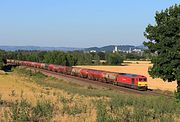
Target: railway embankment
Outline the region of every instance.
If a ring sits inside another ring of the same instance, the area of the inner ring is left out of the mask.
[[[52,77],[48,77],[38,72],[30,70],[20,69],[16,68],[14,71],[0,77],[0,95],[1,93],[0,102],[0,115],[1,121],[13,120],[20,121],[55,121],[97,121],[179,121],[179,120],[180,102],[176,101],[175,98],[169,98],[160,96],[156,96],[138,95],[118,92],[114,90],[101,87],[101,88],[96,87],[89,85],[80,85],[70,81],[63,79],[57,79]]]

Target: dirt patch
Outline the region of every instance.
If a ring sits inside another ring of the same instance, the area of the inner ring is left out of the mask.
[[[6,73],[4,71],[0,70],[0,75],[5,75]]]

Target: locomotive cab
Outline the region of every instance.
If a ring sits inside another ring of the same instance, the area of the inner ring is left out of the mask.
[[[138,88],[143,90],[147,90],[147,78],[143,76],[143,77],[138,78]]]

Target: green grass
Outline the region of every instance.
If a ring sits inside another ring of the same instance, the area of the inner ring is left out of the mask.
[[[98,97],[102,97],[100,98],[107,97],[111,99],[108,101],[103,100],[93,101],[93,103],[96,107],[97,111],[97,121],[101,122],[108,121],[133,121],[137,122],[156,121],[170,122],[175,120],[173,119],[179,118],[180,110],[180,102],[175,99],[176,98],[171,98],[142,95],[142,96],[138,95],[134,95],[125,93],[121,93],[113,90],[103,89],[97,89],[90,87],[92,86],[86,87],[85,87],[72,83],[67,82],[65,81],[47,77],[40,73],[33,73],[29,71],[22,69],[16,69],[15,71],[28,77],[32,78],[36,83],[41,85],[44,87],[50,87],[60,89],[65,91],[69,93],[82,95],[85,96]],[[75,105],[73,108],[69,108],[68,103],[72,100],[61,97],[60,100],[63,104],[63,108],[62,112],[71,115],[75,115],[86,111],[86,107],[80,107],[79,105]]]

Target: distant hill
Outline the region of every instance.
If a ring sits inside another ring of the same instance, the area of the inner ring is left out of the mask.
[[[34,50],[49,51],[57,50],[64,51],[72,51],[79,50],[83,50],[83,48],[79,48],[67,47],[46,47],[32,46],[0,46],[0,49],[3,50],[9,51],[24,50]]]
[[[2,50],[9,51],[24,50],[33,50],[48,51],[58,50],[61,51],[73,51],[77,50],[86,51],[96,50],[97,52],[104,51],[108,52],[112,52],[115,47],[116,46],[117,46],[119,50],[126,51],[128,51],[131,47],[131,50],[136,49],[144,49],[146,48],[142,45],[140,46],[126,45],[110,45],[102,47],[98,47],[82,48],[66,47],[48,47],[32,46],[0,46],[1,51]]]
[[[118,50],[127,51],[131,48],[131,50],[136,49],[142,49],[142,50],[147,48],[142,45],[138,46],[129,45],[108,45],[110,46],[98,47],[93,47],[83,49],[86,51],[96,50],[97,52],[104,51],[108,52],[112,52],[115,47],[116,46],[117,46]]]

